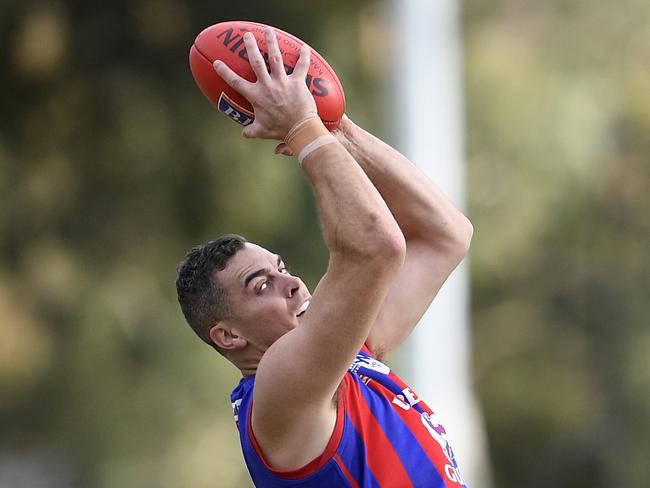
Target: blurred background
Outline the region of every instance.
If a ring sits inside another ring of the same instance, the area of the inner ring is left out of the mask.
[[[350,117],[390,142],[390,124],[384,121],[387,79],[400,63],[381,54],[391,41],[386,35],[386,3],[380,0],[289,2],[253,0],[218,4],[193,0],[65,1],[0,2],[0,482],[1,487],[250,487],[228,401],[239,373],[191,333],[175,303],[175,267],[190,246],[227,232],[238,232],[282,254],[295,272],[313,287],[327,263],[310,192],[294,160],[273,156],[271,141],[243,141],[239,127],[214,110],[195,87],[187,62],[188,50],[198,31],[222,20],[247,19],[275,25],[309,42],[331,63],[345,86]],[[461,4],[469,215],[475,226],[471,262],[474,387],[483,410],[495,487],[650,487],[650,10],[645,0],[587,0],[560,1],[468,0]]]

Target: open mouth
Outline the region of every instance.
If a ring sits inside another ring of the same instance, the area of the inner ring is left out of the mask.
[[[310,300],[309,299],[305,301],[298,310],[296,314],[296,317],[299,317],[303,315],[308,308],[310,304]]]

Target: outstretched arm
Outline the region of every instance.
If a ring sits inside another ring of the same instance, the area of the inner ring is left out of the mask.
[[[397,279],[392,286],[368,337],[368,344],[377,356],[386,356],[402,343],[411,332],[428,307],[443,284],[468,251],[473,231],[471,223],[431,181],[412,163],[397,151],[344,117],[339,129],[335,133],[337,138],[358,163],[380,193],[391,211],[406,239],[406,259]]]
[[[262,448],[273,465],[280,469],[292,469],[309,461],[322,452],[331,434],[336,416],[332,399],[348,367],[366,339],[404,258],[404,238],[382,197],[356,162],[336,139],[309,152],[303,151],[302,168],[314,191],[325,241],[330,257],[327,272],[313,293],[311,304],[298,327],[283,335],[266,350],[257,368],[252,419],[252,427]],[[249,58],[257,78],[257,83],[249,83],[222,64],[214,65],[219,75],[251,102],[255,111],[255,122],[244,129],[245,136],[284,139],[297,154],[319,138],[331,138],[316,114],[315,103],[305,84],[310,51],[304,49],[293,73],[286,76],[275,36],[268,30],[266,35],[271,73],[267,72],[263,59],[252,35],[248,32],[244,37]]]

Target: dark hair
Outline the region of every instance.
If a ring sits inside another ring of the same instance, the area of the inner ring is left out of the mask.
[[[228,318],[230,312],[227,291],[217,279],[216,272],[224,269],[232,256],[243,247],[247,241],[244,237],[233,234],[228,234],[206,243],[192,248],[178,267],[176,283],[177,297],[182,311],[188,323],[199,337],[205,342],[224,354],[223,350],[216,346],[210,337],[210,330],[217,321]]]

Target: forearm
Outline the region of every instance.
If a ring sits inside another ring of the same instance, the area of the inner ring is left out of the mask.
[[[393,148],[356,125],[351,120],[344,118],[336,136],[357,162],[378,190],[391,211],[407,240],[421,239],[439,245],[468,246],[472,231],[471,223],[433,183],[409,160]]]
[[[303,169],[313,189],[319,211],[325,242],[330,252],[338,252],[353,255],[381,252],[381,248],[394,246],[396,240],[401,240],[400,230],[385,202],[368,177],[340,143],[334,142],[323,146],[307,156],[302,163]]]

